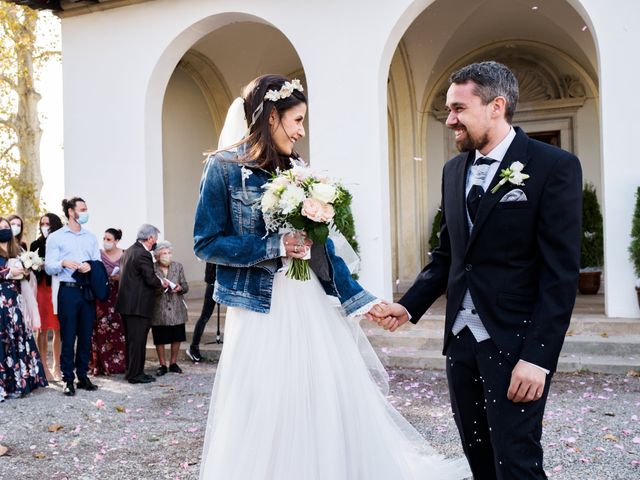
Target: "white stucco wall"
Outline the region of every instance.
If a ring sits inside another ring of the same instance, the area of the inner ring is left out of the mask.
[[[605,237],[605,306],[607,315],[613,317],[636,317],[640,316],[634,285],[634,275],[627,252],[630,240],[631,219],[633,212],[635,190],[640,184],[640,168],[633,152],[633,135],[640,127],[640,117],[631,113],[640,109],[640,98],[634,91],[632,79],[640,77],[640,63],[628,61],[627,55],[621,53],[626,46],[640,45],[640,5],[635,0],[619,0],[612,2],[602,2],[598,0],[570,0],[588,19],[597,41],[600,79],[600,102],[603,202]]]
[[[201,177],[204,157],[203,152],[208,151],[216,145],[218,134],[215,130],[212,120],[203,96],[199,88],[187,74],[177,69],[171,77],[164,100],[163,111],[163,161],[162,166],[164,196],[157,201],[164,203],[164,227],[163,236],[174,244],[174,259],[184,264],[186,277],[190,281],[203,281],[204,263],[197,261],[193,252],[193,214],[198,198],[199,181]]]
[[[362,246],[362,282],[377,295],[390,298],[391,285],[386,93],[388,69],[396,45],[413,21],[432,2],[428,0],[353,0],[346,2],[320,0],[267,2],[256,0],[220,0],[212,3],[196,0],[159,0],[63,20],[65,139],[65,191],[85,195],[95,218],[106,224],[121,224],[128,233],[144,220],[164,228],[162,165],[162,100],[173,69],[186,50],[208,33],[233,21],[249,20],[271,23],[289,39],[303,63],[310,93],[310,155],[315,166],[341,175],[352,187],[357,225]],[[632,115],[620,122],[620,113],[636,111],[640,100],[629,92],[629,78],[640,71],[640,65],[619,54],[621,45],[640,45],[640,6],[633,0],[567,0],[578,11],[597,40],[600,79],[604,206],[606,222],[607,313],[613,316],[638,316],[633,277],[626,253],[634,189],[640,182],[640,173],[629,154],[629,132],[635,131],[640,120]],[[579,34],[571,33],[571,48],[580,43]]]

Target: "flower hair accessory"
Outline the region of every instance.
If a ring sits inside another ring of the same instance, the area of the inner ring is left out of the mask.
[[[273,102],[290,97],[292,95],[294,90],[299,90],[297,91],[303,92],[304,90],[301,83],[299,79],[294,79],[290,82],[285,82],[279,90],[270,90],[265,94],[264,99],[266,101],[268,100]]]
[[[263,111],[265,101],[271,101],[273,102],[290,97],[296,89],[301,92],[304,92],[301,82],[297,79],[285,82],[279,90],[269,90],[253,112],[251,116],[250,123],[247,122],[244,109],[245,106],[244,99],[240,97],[236,98],[229,108],[224,125],[219,137],[218,146],[219,150],[227,148],[239,142],[248,135],[251,129],[256,123]]]

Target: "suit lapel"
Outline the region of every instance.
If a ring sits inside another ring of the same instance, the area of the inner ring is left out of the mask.
[[[455,166],[452,191],[454,201],[452,210],[457,214],[447,217],[447,222],[451,227],[451,220],[457,218],[457,224],[455,227],[457,231],[458,237],[464,239],[464,245],[469,241],[469,233],[467,216],[466,197],[466,175],[468,167],[475,157],[475,152],[469,152],[465,159],[464,155]]]
[[[527,156],[528,137],[519,127],[515,127],[516,134],[489,187],[480,202],[475,222],[467,246],[467,250],[477,237],[484,223],[493,209],[502,197],[509,189],[510,183],[507,183],[500,187],[496,193],[491,193],[491,190],[501,181],[500,172],[504,169],[508,168],[513,162],[520,161],[525,167],[529,159]]]

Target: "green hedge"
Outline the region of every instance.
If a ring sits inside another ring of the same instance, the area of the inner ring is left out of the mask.
[[[439,207],[432,224],[431,234],[429,240],[429,246],[430,252],[433,252],[439,245],[440,228],[441,224],[442,212],[441,207]]]
[[[631,239],[631,243],[629,247],[630,258],[635,269],[636,276],[640,278],[640,187],[637,188],[636,195],[636,202],[632,222]]]
[[[595,189],[592,183],[587,183],[583,190],[583,223],[582,225],[583,233],[581,249],[581,268],[601,268],[603,264],[603,220]]]

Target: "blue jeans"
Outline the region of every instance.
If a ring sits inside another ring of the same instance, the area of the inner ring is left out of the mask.
[[[95,302],[90,302],[84,299],[83,289],[61,285],[58,295],[58,316],[60,324],[61,342],[61,353],[60,364],[64,382],[74,381],[74,364],[75,362],[75,374],[79,380],[87,377],[89,358],[90,360],[91,339],[96,316]],[[77,343],[74,362],[74,346],[77,337]]]

